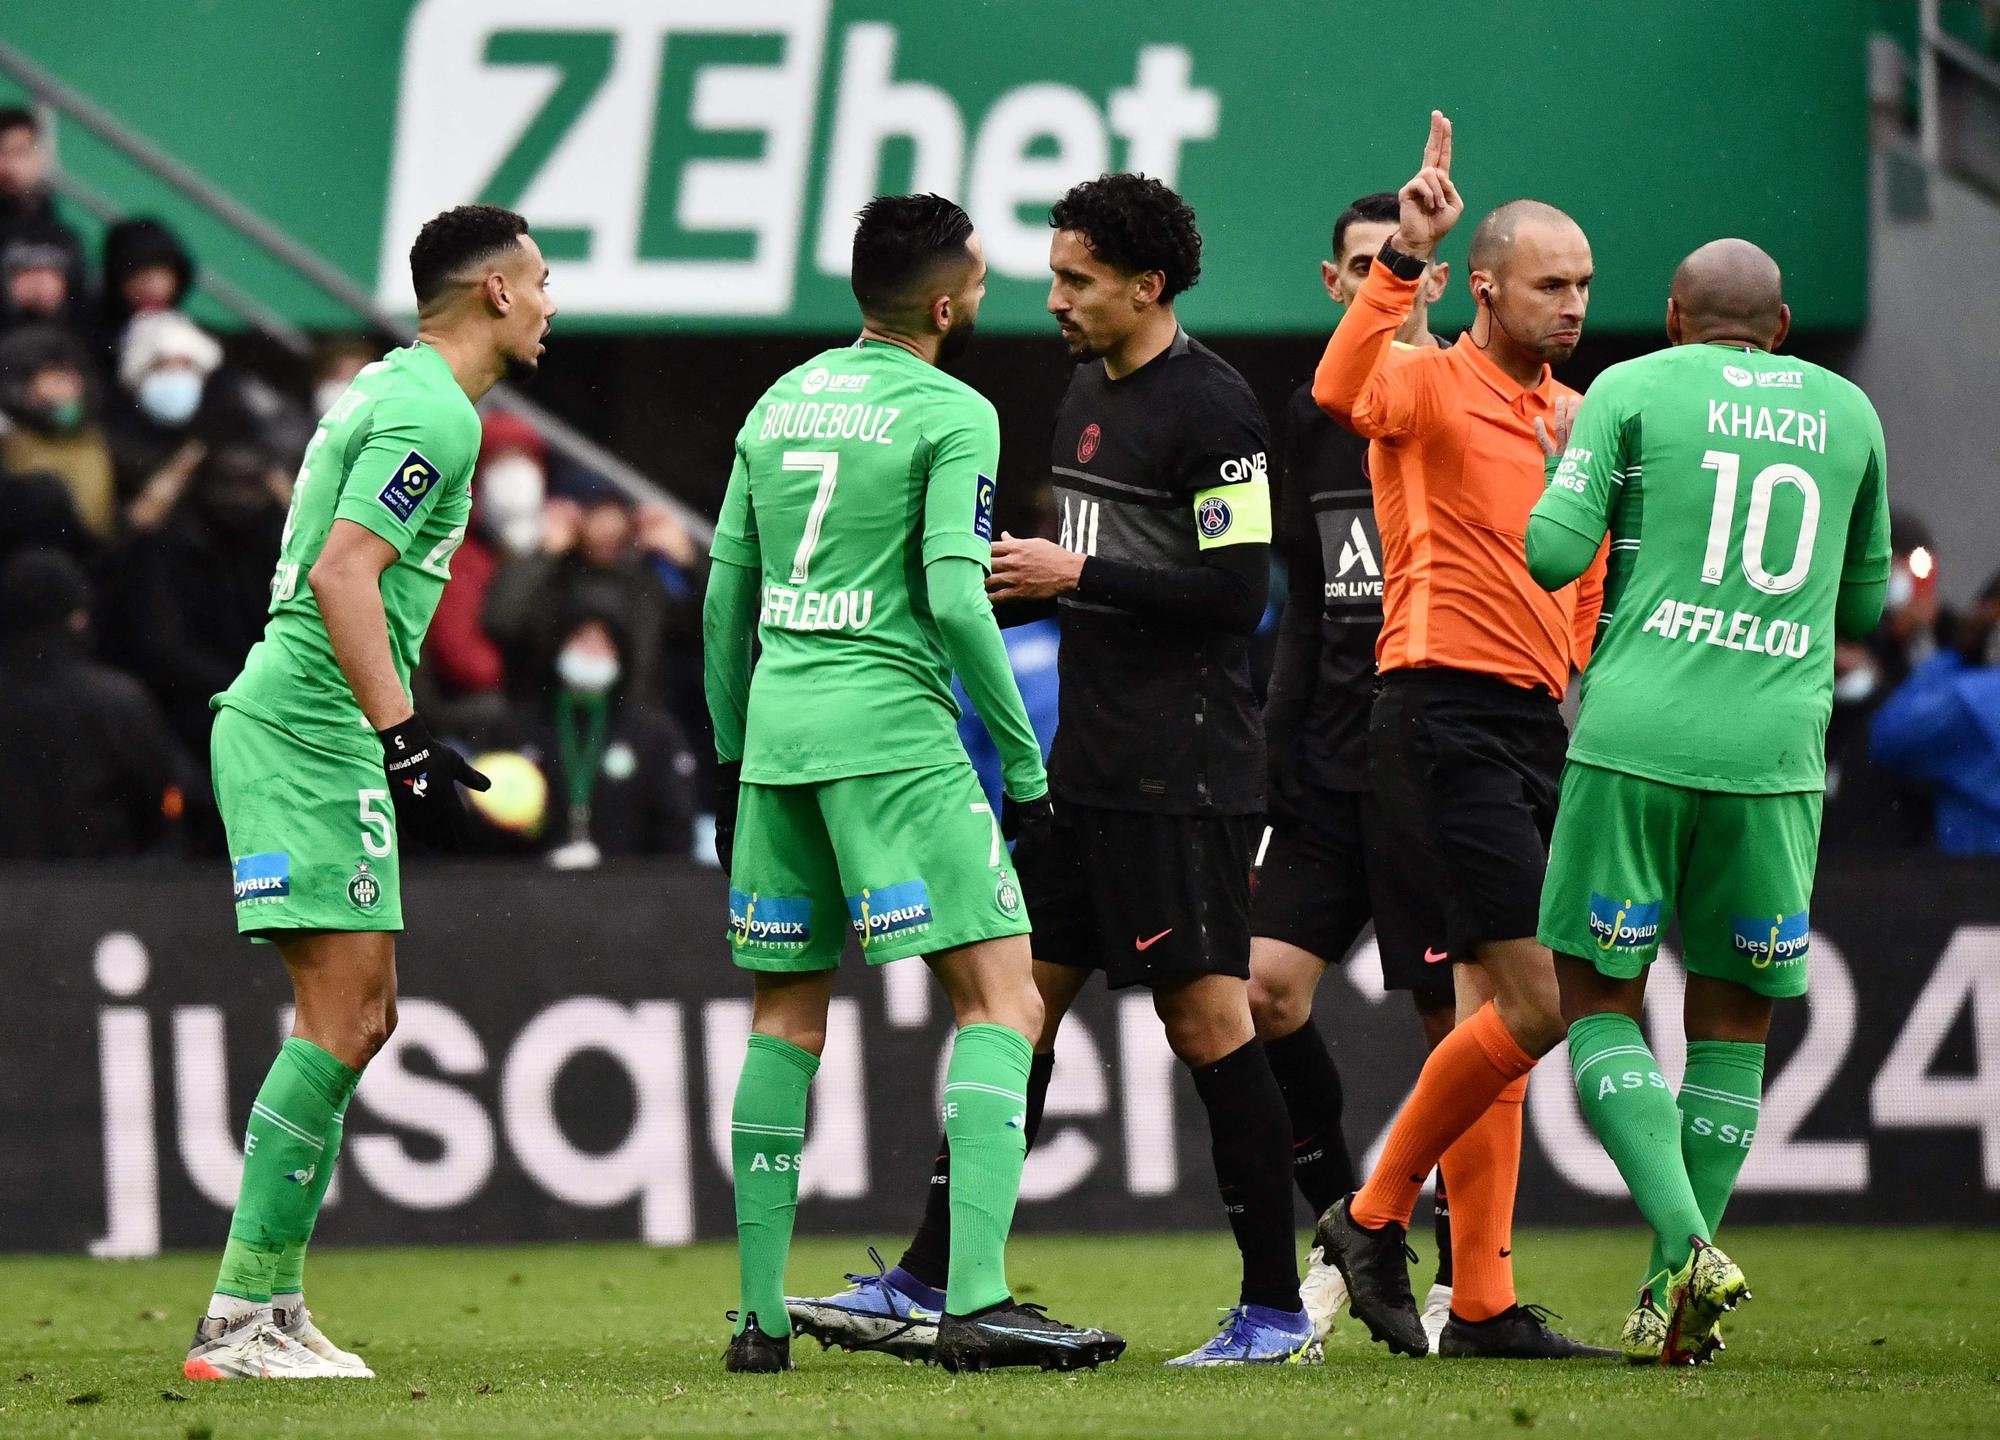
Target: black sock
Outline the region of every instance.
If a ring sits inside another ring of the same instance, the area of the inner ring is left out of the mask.
[[[1293,1208],[1289,1170],[1290,1130],[1282,1095],[1262,1043],[1254,1039],[1219,1061],[1192,1071],[1195,1087],[1208,1112],[1214,1161],[1221,1197],[1242,1257],[1243,1275],[1240,1302],[1295,1313],[1300,1307]]]
[[[1309,1015],[1303,1026],[1287,1036],[1265,1042],[1265,1051],[1288,1110],[1292,1132],[1292,1174],[1315,1219],[1336,1201],[1357,1187],[1356,1172],[1342,1132],[1343,1091],[1339,1072],[1319,1030]]]
[[[949,1200],[950,1155],[948,1141],[940,1134],[930,1182],[923,1221],[897,1266],[924,1284],[940,1290],[945,1289],[949,1260],[951,1231]],[[1032,1149],[1041,1124],[1054,1061],[1053,1053],[1033,1055],[1029,1073],[1024,1127],[1027,1146]]]
[[[1453,1281],[1449,1201],[1442,1168],[1435,1173],[1434,1208],[1434,1222],[1438,1259],[1435,1283],[1449,1288]]]

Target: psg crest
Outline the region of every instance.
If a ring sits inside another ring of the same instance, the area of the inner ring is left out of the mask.
[[[1230,506],[1219,497],[1211,496],[1202,501],[1196,511],[1196,522],[1203,536],[1209,539],[1216,539],[1228,531],[1233,517]]]
[[[1099,447],[1102,433],[1099,425],[1094,422],[1087,425],[1080,435],[1076,452],[1079,463],[1089,463]]]

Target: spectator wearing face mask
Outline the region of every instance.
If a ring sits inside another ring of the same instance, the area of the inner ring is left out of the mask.
[[[68,493],[80,523],[97,542],[108,540],[118,526],[118,508],[112,451],[95,417],[95,399],[87,353],[80,341],[60,330],[39,326],[16,331],[0,340],[0,411],[9,427],[0,442],[0,467],[13,474],[46,473],[59,479]]]
[[[1930,787],[1936,794],[1935,838],[1938,849],[1951,855],[2000,855],[2000,573],[1989,579],[1973,609],[1954,623],[1951,643],[1940,647],[1913,670],[1875,712],[1870,728],[1875,759]]]
[[[641,855],[686,855],[691,845],[697,764],[683,733],[667,714],[633,697],[625,684],[624,643],[616,615],[587,613],[571,616],[558,626],[558,642],[544,702],[522,707],[513,749],[541,770],[547,795],[531,839],[559,869],[592,868],[606,858]],[[502,778],[490,796],[474,797],[475,808],[490,817],[507,804]],[[518,834],[521,814],[509,816]]]
[[[637,517],[629,500],[599,481],[581,502],[564,497],[551,498],[544,507],[540,543],[536,551],[506,559],[491,583],[483,613],[485,629],[503,651],[509,694],[528,701],[544,695],[561,639],[561,617],[585,612],[619,616],[624,640],[624,693],[656,708],[663,705],[662,656],[668,597],[650,553],[641,542]]]
[[[546,445],[530,421],[498,409],[483,416],[481,449],[472,484],[472,509],[468,533],[451,561],[451,574],[427,634],[418,681],[434,692],[420,706],[424,713],[439,715],[440,723],[462,734],[482,735],[505,709],[503,653],[481,624],[492,580],[507,556],[533,553],[539,546],[544,497]]]
[[[98,335],[106,360],[115,363],[119,343],[134,317],[156,311],[180,309],[196,277],[193,259],[176,234],[163,222],[149,218],[136,218],[115,223],[105,231],[102,248]]]
[[[1870,725],[1878,709],[1911,672],[1935,651],[1939,627],[1950,624],[1941,616],[1935,545],[1927,528],[1912,515],[1897,512],[1891,519],[1892,562],[1883,616],[1874,634],[1862,641],[1836,642],[1834,703],[1827,734],[1827,776],[1822,833],[1823,848],[1854,850],[1908,850],[1929,848],[1935,835],[1935,804],[1930,789],[1899,770],[1879,763],[1870,753]]]
[[[208,385],[221,366],[223,357],[220,345],[180,312],[163,310],[140,315],[129,324],[120,343],[118,366],[119,396],[109,418],[121,494],[131,497],[134,523],[144,529],[156,526],[170,513],[206,450],[193,424]]]
[[[0,858],[36,860],[89,859],[134,855],[158,847],[168,838],[181,811],[180,758],[158,707],[137,680],[88,658],[90,589],[76,562],[55,551],[26,549],[0,566]]]
[[[267,453],[240,443],[216,447],[196,466],[170,514],[155,528],[136,532],[121,553],[109,599],[107,631],[115,657],[133,671],[161,701],[176,736],[205,779],[212,695],[228,687],[263,629],[286,510],[284,474]]]
[[[19,106],[0,107],[0,251],[17,238],[28,235],[53,244],[61,253],[60,267],[67,296],[82,298],[86,286],[82,244],[75,231],[58,217],[48,183],[49,160],[39,121],[32,110]]]

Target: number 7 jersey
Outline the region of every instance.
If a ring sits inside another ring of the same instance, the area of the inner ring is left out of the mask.
[[[866,341],[822,353],[781,377],[752,408],[737,438],[734,463],[713,543],[714,560],[755,570],[760,576],[759,655],[751,678],[741,778],[760,784],[796,784],[965,761],[949,664],[930,607],[924,567],[943,558],[962,558],[988,568],[1000,432],[993,405],[969,387],[894,344]]]
[[[337,518],[358,523],[394,547],[398,557],[381,573],[380,590],[394,663],[407,691],[423,640],[451,571],[450,562],[466,531],[471,505],[470,482],[480,443],[481,421],[440,354],[425,344],[413,344],[363,368],[315,429],[297,475],[272,585],[270,621],[234,683],[210,703],[242,710],[316,744],[379,759],[378,743],[341,672],[307,578]]]
[[[1854,384],[1813,363],[1737,346],[1688,343],[1610,367],[1591,385],[1564,453],[1534,514],[1594,541],[1609,531],[1611,545],[1598,644],[1582,679],[1581,707],[1569,754],[1573,760],[1692,788],[1739,793],[1818,792],[1825,784],[1824,740],[1832,703],[1835,616],[1842,585],[1879,584],[1889,572],[1888,508],[1883,433],[1873,406]]]

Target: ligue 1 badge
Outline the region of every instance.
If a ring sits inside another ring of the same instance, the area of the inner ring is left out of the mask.
[[[363,910],[372,910],[379,902],[382,892],[380,881],[370,871],[366,861],[362,861],[346,886],[349,899],[357,907]]]

